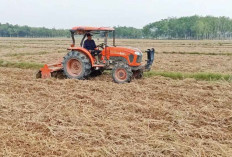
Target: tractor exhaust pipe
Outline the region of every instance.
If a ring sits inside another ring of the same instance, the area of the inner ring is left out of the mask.
[[[147,52],[147,61],[146,59],[147,63],[145,66],[145,71],[150,71],[151,69],[151,67],[154,61],[155,49],[154,48],[150,48],[152,49],[148,49],[148,50],[144,52]]]

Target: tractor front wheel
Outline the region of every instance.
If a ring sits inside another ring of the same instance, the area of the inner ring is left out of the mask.
[[[114,82],[119,83],[127,83],[131,81],[132,77],[133,74],[130,66],[122,62],[120,62],[116,64],[112,70],[112,75]]]
[[[84,54],[81,52],[75,51],[71,51],[65,56],[63,62],[62,61],[63,66],[63,70],[66,77],[73,79],[77,79],[81,80],[86,79],[89,75],[91,71],[91,66],[89,58]]]

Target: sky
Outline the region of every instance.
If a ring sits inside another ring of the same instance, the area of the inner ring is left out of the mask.
[[[171,17],[177,17],[197,15],[205,16],[207,15],[232,17],[232,0],[0,0],[0,23],[6,23],[31,26],[36,27],[59,28],[69,29],[75,26],[130,26],[138,28],[141,28],[147,24]]]

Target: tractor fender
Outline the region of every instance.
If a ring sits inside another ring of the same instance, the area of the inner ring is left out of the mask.
[[[90,60],[92,67],[94,64],[94,60],[92,56],[89,51],[84,48],[80,47],[72,47],[67,49],[73,51],[78,51],[84,53]]]

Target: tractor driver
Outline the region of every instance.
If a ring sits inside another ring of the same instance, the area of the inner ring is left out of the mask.
[[[91,51],[98,50],[97,48],[94,40],[92,40],[92,37],[93,35],[89,33],[87,33],[87,38],[84,43],[84,48],[91,52]]]
[[[100,58],[99,58],[100,56],[98,55],[102,52],[97,48],[94,40],[92,40],[92,34],[88,33],[87,34],[87,38],[84,43],[84,48],[88,50],[93,56],[95,56],[97,64],[99,64],[99,62]]]

